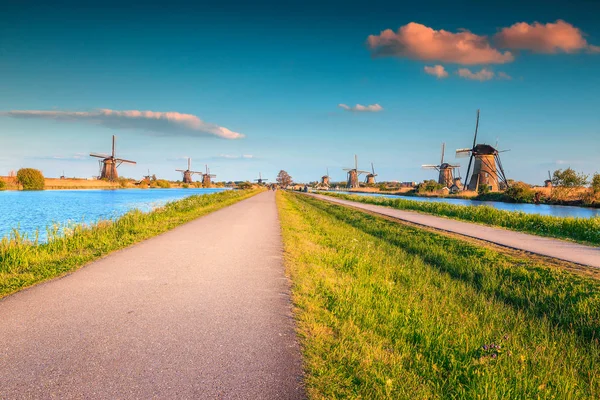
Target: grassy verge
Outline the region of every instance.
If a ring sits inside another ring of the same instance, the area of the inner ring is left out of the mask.
[[[66,234],[62,235],[52,232],[48,243],[34,244],[15,233],[10,239],[3,238],[0,242],[0,298],[29,286],[74,270],[89,262],[116,250],[121,249],[143,240],[162,233],[189,221],[257,194],[260,190],[249,190],[245,191],[226,191],[209,195],[192,196],[170,203],[150,213],[145,213],[135,210],[128,213],[116,220],[100,222],[91,226],[76,226]]]
[[[384,206],[404,210],[411,210],[470,222],[474,222],[542,236],[571,240],[596,246],[600,245],[600,217],[591,218],[555,217],[500,210],[487,206],[463,206],[444,203],[426,202],[378,197],[359,196],[333,193],[318,193],[334,197],[369,204]]]
[[[600,283],[524,258],[516,258],[460,240],[381,218],[305,196],[279,192],[277,198],[282,224],[287,268],[292,280],[292,293],[305,362],[307,390],[311,398],[417,399],[450,398],[521,399],[528,398],[588,399],[600,397]]]

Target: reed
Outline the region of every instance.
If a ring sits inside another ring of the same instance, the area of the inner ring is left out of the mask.
[[[172,202],[151,212],[145,213],[138,210],[130,211],[118,219],[98,222],[90,225],[79,224],[62,227],[57,225],[47,228],[48,240],[40,244],[38,233],[32,238],[21,234],[18,229],[14,229],[10,237],[0,240],[0,298],[34,284],[72,271],[91,261],[110,253],[169,230],[177,226],[257,194],[260,190],[247,190],[243,191],[228,191],[207,195],[196,195]]]
[[[530,233],[537,235],[571,240],[596,246],[600,245],[600,217],[588,218],[558,217],[522,213],[524,212],[499,210],[488,206],[464,206],[445,203],[425,202],[401,199],[340,194],[336,193],[319,193],[334,197],[369,204],[384,206],[404,210],[408,210],[437,215],[459,220],[506,228],[512,230]]]
[[[590,399],[600,397],[599,367],[600,363],[600,283],[527,258],[510,256],[454,238],[398,223],[312,198],[290,193],[278,193],[277,199],[283,230],[286,267],[292,281],[292,294],[305,362],[307,390],[310,398],[367,398],[371,399],[404,398],[475,398],[498,399],[553,398]]]

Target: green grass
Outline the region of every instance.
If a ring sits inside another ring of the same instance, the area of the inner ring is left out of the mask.
[[[305,196],[279,192],[277,196],[284,239],[286,267],[292,280],[292,294],[305,363],[307,392],[311,398],[412,399],[456,398],[461,399],[581,399],[600,398],[600,283],[526,258],[517,258],[461,240],[388,220]]]
[[[411,210],[465,221],[506,228],[512,230],[530,233],[536,235],[571,240],[596,246],[600,245],[600,217],[588,218],[559,217],[528,214],[521,212],[500,210],[487,206],[464,206],[445,203],[425,202],[401,199],[394,199],[381,197],[350,195],[334,193],[319,193],[329,196],[363,203],[384,206],[404,210]]]
[[[115,221],[104,221],[90,226],[76,225],[62,232],[57,228],[49,229],[49,242],[39,244],[24,237],[16,230],[11,237],[0,240],[0,298],[42,281],[59,276],[74,270],[89,262],[116,250],[124,248],[143,240],[167,231],[177,226],[257,194],[259,190],[248,190],[244,191],[228,191],[202,196],[191,196],[168,204],[147,214],[137,210],[129,212]]]

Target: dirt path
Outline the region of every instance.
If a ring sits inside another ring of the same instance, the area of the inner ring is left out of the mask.
[[[307,194],[316,198],[338,204],[349,206],[417,224],[430,227],[479,239],[507,247],[592,267],[600,268],[600,247],[588,246],[566,241],[527,234],[509,230],[460,221],[409,211],[345,200],[323,195]]]
[[[294,399],[303,398],[301,358],[294,331],[287,280],[284,275],[279,222],[273,193],[267,191],[96,262],[64,278],[48,282],[5,298],[0,304],[0,398],[83,398]]]

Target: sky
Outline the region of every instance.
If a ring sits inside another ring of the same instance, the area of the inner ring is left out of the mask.
[[[600,2],[595,0],[567,1],[490,1],[366,2],[309,0],[298,2],[168,2],[168,6],[129,2],[111,3],[8,1],[0,13],[0,176],[25,166],[41,169],[47,177],[89,177],[98,175],[98,160],[88,156],[90,152],[109,153],[112,135],[117,135],[117,156],[137,161],[137,165],[121,165],[120,175],[139,179],[149,171],[164,179],[179,179],[189,156],[194,170],[210,169],[221,180],[252,180],[261,175],[272,180],[282,168],[298,182],[315,181],[328,171],[333,181],[346,180],[343,168],[352,167],[357,153],[360,169],[369,169],[372,161],[379,180],[418,181],[436,177],[435,171],[421,169],[421,165],[439,162],[442,142],[446,142],[446,161],[459,162],[464,176],[468,159],[455,159],[454,150],[472,146],[477,108],[481,110],[478,141],[499,146],[507,177],[541,185],[550,170],[569,167],[590,174],[600,170]]]

